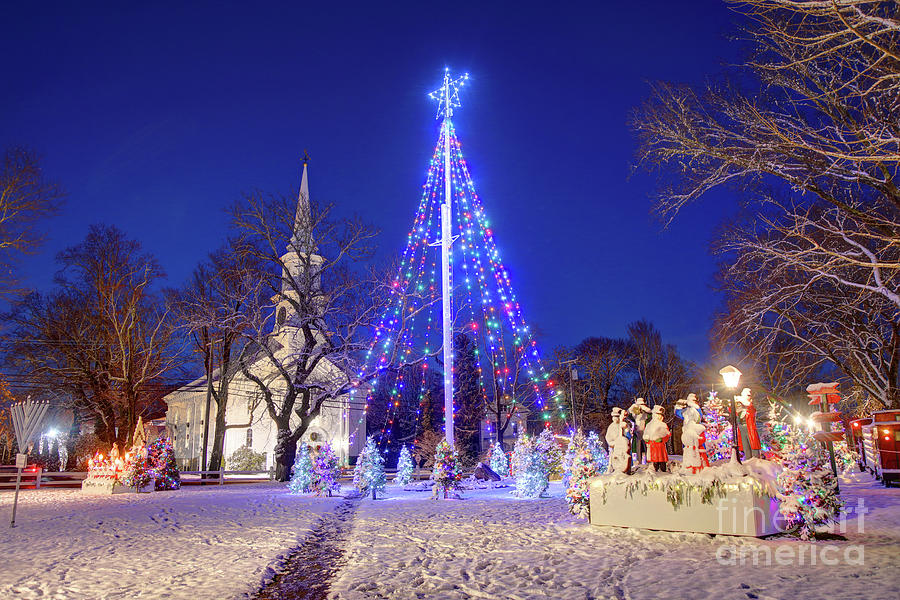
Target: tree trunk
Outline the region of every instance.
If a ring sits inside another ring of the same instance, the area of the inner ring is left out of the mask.
[[[223,461],[224,447],[224,441],[226,429],[226,408],[227,398],[222,398],[216,401],[216,411],[213,444],[209,459],[207,470],[218,470]]]
[[[292,467],[295,459],[297,439],[300,437],[292,433],[288,424],[289,419],[284,419],[284,423],[279,419],[276,423],[278,428],[277,435],[277,441],[274,449],[275,477],[276,481],[284,482],[290,479]]]
[[[76,454],[76,449],[77,439],[81,432],[81,424],[82,418],[78,409],[73,409],[73,416],[72,423],[68,432],[65,443],[67,454],[67,460],[63,470],[68,471],[73,471],[77,470],[77,464],[78,458]]]

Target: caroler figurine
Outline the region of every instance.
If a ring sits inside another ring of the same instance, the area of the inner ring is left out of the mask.
[[[652,416],[651,420],[644,429],[643,438],[647,443],[649,460],[653,465],[655,471],[666,471],[666,466],[668,458],[666,447],[666,443],[671,436],[669,429],[663,418],[664,408],[660,405],[655,405],[652,410]]]
[[[630,473],[631,463],[631,457],[629,452],[630,446],[629,438],[631,434],[630,429],[625,422],[624,415],[624,411],[618,407],[614,407],[611,412],[612,420],[606,431],[605,438],[610,450],[608,473],[622,472],[628,474]]]
[[[705,448],[705,427],[700,423],[701,415],[699,405],[696,399],[696,395],[692,393],[688,395],[687,399],[680,399],[675,406],[675,415],[683,419],[681,439],[683,447],[682,467],[695,473],[709,466]]]
[[[643,440],[643,434],[646,424],[648,416],[652,410],[645,404],[645,400],[639,397],[634,402],[627,410],[628,414],[634,422],[634,434],[631,440],[631,450],[634,465],[642,464],[646,459],[646,446]]]
[[[735,397],[738,418],[738,427],[740,434],[738,438],[738,444],[739,450],[743,452],[745,458],[754,457],[760,457],[760,452],[761,444],[756,425],[756,410],[753,402],[752,393],[749,388],[744,388],[740,396]]]

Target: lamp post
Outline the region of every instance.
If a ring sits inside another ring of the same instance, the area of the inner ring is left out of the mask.
[[[737,436],[740,435],[737,424],[736,407],[734,396],[734,392],[738,386],[742,374],[735,366],[729,365],[720,370],[719,373],[723,378],[724,382],[730,393],[730,404],[732,428],[732,461],[741,463],[738,448],[738,440]]]

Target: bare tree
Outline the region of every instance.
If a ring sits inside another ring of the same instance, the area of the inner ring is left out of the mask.
[[[651,99],[634,115],[633,126],[642,141],[639,162],[663,174],[656,209],[669,223],[684,205],[700,198],[710,189],[727,184],[739,186],[754,200],[750,223],[727,230],[718,248],[722,255],[720,285],[727,295],[727,306],[714,333],[720,348],[731,342],[782,384],[792,385],[817,370],[835,364],[863,390],[887,404],[896,404],[895,333],[890,325],[897,321],[900,224],[900,190],[896,183],[900,161],[900,14],[896,2],[875,0],[749,0],[731,3],[747,20],[742,34],[751,47],[741,86],[726,81],[709,84],[704,91],[663,83],[654,85]]]
[[[367,266],[373,252],[374,230],[357,219],[332,219],[330,206],[321,207],[301,197],[301,204],[309,207],[309,213],[296,212],[297,203],[289,197],[250,194],[232,209],[233,223],[239,235],[238,251],[261,264],[265,293],[272,300],[259,302],[248,311],[247,344],[240,357],[241,372],[257,389],[268,414],[277,426],[277,439],[275,449],[276,479],[283,481],[289,477],[297,442],[327,403],[336,403],[376,373],[359,374],[360,358],[370,346],[369,333],[376,328],[391,289],[383,277]],[[388,359],[385,365],[375,365],[375,370],[395,362]]]
[[[204,442],[207,438],[210,421],[209,408],[213,401],[216,407],[214,418],[213,445],[207,461],[207,445],[202,448],[202,461],[206,469],[217,470],[222,463],[226,430],[232,428],[246,428],[252,424],[243,422],[226,424],[226,416],[233,380],[239,370],[239,360],[247,340],[245,334],[249,324],[247,309],[259,305],[264,279],[260,266],[251,254],[241,252],[230,244],[218,250],[196,267],[188,283],[182,289],[169,291],[169,302],[181,326],[190,333],[194,348],[203,363],[206,382],[206,413],[204,419]]]
[[[45,179],[37,156],[25,148],[10,148],[4,154],[0,174],[0,269],[3,273],[0,282],[0,295],[16,292],[12,268],[17,256],[32,252],[42,241],[42,220],[53,214],[63,196],[61,188]]]
[[[55,396],[59,390],[64,390],[76,409],[89,412],[95,419],[99,434],[108,442],[125,440],[146,407],[161,395],[160,379],[174,366],[176,355],[167,313],[159,297],[152,292],[152,284],[163,275],[154,259],[141,251],[140,245],[113,227],[93,226],[83,242],[61,252],[57,258],[62,267],[57,277],[55,291],[46,296],[31,294],[16,305],[7,317],[12,329],[7,360],[18,370]]]
[[[751,226],[732,228],[723,244],[735,260],[723,263],[719,278],[726,295],[726,307],[716,318],[716,336],[720,344],[734,342],[752,357],[762,357],[756,361],[777,364],[782,376],[791,374],[786,383],[799,386],[803,379],[830,364],[838,367],[855,385],[885,406],[895,406],[900,400],[898,389],[900,370],[900,312],[889,296],[866,286],[848,284],[841,271],[854,271],[844,266],[834,267],[824,260],[816,264],[816,248],[832,247],[853,238],[858,231],[849,230],[833,232],[817,223],[811,233],[794,226],[798,213],[787,216],[786,226],[772,219],[764,229]],[[864,281],[858,266],[853,273],[860,282]],[[870,273],[872,288],[880,287]],[[849,227],[850,220],[841,220],[842,227]],[[832,235],[838,240],[825,240]],[[783,384],[780,393],[787,392]]]

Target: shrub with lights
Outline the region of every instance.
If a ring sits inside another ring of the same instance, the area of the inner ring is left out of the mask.
[[[548,477],[557,478],[562,476],[563,472],[563,463],[564,451],[556,439],[555,435],[551,429],[545,427],[538,436],[535,445],[536,450],[543,456],[547,469]]]

